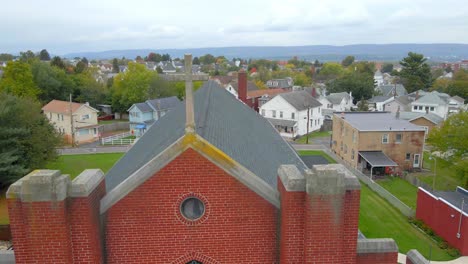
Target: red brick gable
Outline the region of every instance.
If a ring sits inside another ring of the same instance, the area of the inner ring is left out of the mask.
[[[235,263],[239,260],[251,260],[251,263],[278,263],[277,226],[277,209],[269,202],[195,151],[189,148],[110,208],[106,214],[106,250],[108,263],[175,263],[185,256],[196,255],[203,256],[203,263]],[[182,220],[179,211],[181,198],[194,193],[206,203],[206,211],[202,221],[191,224]]]

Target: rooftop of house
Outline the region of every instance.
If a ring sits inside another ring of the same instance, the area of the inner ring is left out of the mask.
[[[304,110],[308,108],[312,108],[321,106],[322,104],[310,94],[306,91],[293,91],[295,92],[290,92],[277,95],[280,96],[284,99],[296,109],[300,111]]]
[[[259,89],[255,83],[251,81],[247,81],[247,91],[254,91],[259,90]],[[238,92],[238,84],[237,80],[235,81],[234,81],[230,83],[234,90]]]
[[[218,81],[221,85],[225,86],[229,84],[231,82],[237,78],[233,76],[214,76],[210,78],[213,80],[214,80]]]
[[[340,104],[343,99],[345,99],[350,100],[351,98],[349,94],[345,92],[341,92],[339,93],[330,93],[330,95],[326,96],[327,100],[331,102],[329,103],[336,104]]]
[[[440,93],[436,91],[432,91],[434,92],[427,93],[421,96],[416,100],[412,103],[415,104],[425,104],[440,105],[444,105],[448,103],[450,96],[444,93]]]
[[[401,103],[401,104],[406,106],[407,105],[411,103],[411,101],[409,97],[407,96],[409,95],[401,95],[403,96],[396,97],[395,100]]]
[[[277,94],[286,93],[287,91],[281,88],[274,88],[272,89],[265,89],[249,91],[247,93],[247,97],[250,98],[255,98],[265,96],[267,96],[271,98],[277,95]]]
[[[193,101],[195,122],[195,132],[210,143],[243,166],[276,190],[277,178],[277,170],[281,164],[294,164],[302,171],[308,168],[292,148],[278,133],[268,121],[252,109],[236,99],[227,91],[221,88],[216,81],[208,81],[199,89],[195,92]],[[106,189],[110,191],[125,180],[137,170],[161,153],[185,134],[186,110],[186,103],[181,103],[155,123],[119,161],[111,169],[106,176]]]
[[[292,81],[288,79],[271,79],[273,80],[269,80],[266,82],[266,86],[270,88],[285,88],[292,87]]]
[[[456,96],[451,97],[451,99],[455,100],[463,104],[465,100],[466,99],[461,98],[461,97],[456,95]]]
[[[393,97],[394,96],[375,96],[366,101],[369,103],[378,103],[383,102]]]
[[[353,127],[360,131],[426,131],[421,127],[413,124],[406,120],[400,118],[396,118],[394,114],[387,112],[345,112],[341,113],[334,113],[334,119],[342,119]]]
[[[176,105],[180,103],[180,101],[176,96],[172,96],[172,97],[159,98],[145,101],[141,103],[137,103],[131,106],[127,111],[130,111],[131,108],[135,106],[136,107],[142,112],[148,112],[165,110],[174,108]]]
[[[399,118],[402,119],[411,121],[422,117],[428,120],[437,125],[441,123],[444,119],[438,115],[433,113],[429,113],[413,112],[400,112],[400,114]],[[395,115],[397,114],[395,113],[394,113]]]
[[[397,96],[406,95],[408,94],[404,86],[400,84],[392,84],[388,85],[381,85],[377,87],[376,88],[377,91],[380,91],[383,96],[392,96],[396,95]]]
[[[374,75],[374,77],[383,77],[383,75],[381,71],[379,70],[377,70]]]
[[[70,106],[71,104],[72,112],[75,112],[84,105],[87,105],[85,104],[78,103],[72,102],[70,105],[70,102],[66,101],[57,100],[53,100],[49,102],[49,103],[42,107],[43,112],[48,112],[65,114],[69,114],[70,112]],[[98,112],[97,110],[93,108],[88,105],[89,108],[93,111]]]

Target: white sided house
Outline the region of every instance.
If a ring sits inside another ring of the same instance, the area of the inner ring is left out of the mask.
[[[42,108],[43,112],[50,122],[60,134],[62,134],[66,142],[72,143],[72,132],[74,135],[75,144],[97,141],[99,137],[99,127],[97,117],[99,111],[88,105],[88,103],[84,104],[57,100],[53,100]]]
[[[327,96],[320,96],[319,101],[323,106],[324,109],[328,109],[339,112],[346,111],[350,111],[354,107],[352,93],[341,92],[339,93],[331,93]]]
[[[261,106],[260,111],[261,115],[268,119],[272,125],[276,128],[283,137],[292,138],[306,134],[320,129],[323,123],[322,108],[322,104],[306,91],[297,91],[287,93],[279,94]]]

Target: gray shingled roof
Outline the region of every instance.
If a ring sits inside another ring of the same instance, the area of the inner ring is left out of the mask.
[[[151,112],[154,110],[145,102],[141,103],[139,103],[133,104],[142,112]]]
[[[209,81],[194,93],[194,104],[196,128],[196,133],[218,148],[276,189],[277,179],[277,169],[282,164],[294,164],[302,171],[307,168],[303,162],[289,144],[285,142],[269,122],[256,112],[236,99],[224,89],[220,89],[219,85],[214,81]],[[168,147],[185,134],[185,104],[181,103],[155,123],[119,161],[114,166],[106,175],[106,188],[108,192],[123,181],[130,175]]]
[[[259,90],[259,89],[255,83],[250,81],[248,81],[247,84],[247,91],[250,91]],[[238,91],[238,83],[236,80],[235,82],[231,82],[232,87],[234,88],[237,93]]]
[[[399,118],[398,120],[392,113],[384,112],[346,112],[344,115],[344,120],[352,126],[357,129],[361,131],[426,131],[421,127],[413,124],[406,120]],[[342,118],[341,114],[335,114],[333,118]]]
[[[461,103],[464,103],[465,100],[459,96],[455,95],[457,96],[454,96],[450,99],[453,99]]]
[[[344,97],[345,98],[349,100],[350,100],[350,98],[349,94],[345,92],[340,92],[342,93],[331,93],[330,95],[326,96],[327,100],[331,102],[329,103],[336,104],[340,104]]]
[[[408,96],[409,95],[402,95],[404,96],[400,96],[395,99],[397,101],[406,106],[410,104],[411,102],[411,101]]]
[[[406,95],[408,94],[406,90],[403,85],[399,84],[393,85],[395,84],[390,84],[392,85],[382,85],[377,87],[376,90],[380,91],[384,96],[393,96],[393,90],[397,89],[396,90],[396,94],[397,96]]]
[[[371,98],[368,101],[368,103],[374,103],[383,102],[387,100],[393,96],[375,96]]]
[[[430,92],[432,93],[428,93],[418,99],[419,100],[414,101],[414,103],[433,104],[442,105],[447,104],[448,98],[442,94],[437,92]]]
[[[146,101],[147,104],[156,111],[171,109],[175,107],[176,105],[180,103],[180,100],[175,96],[171,96],[173,97],[170,97],[154,99]]]
[[[299,111],[305,110],[306,109],[310,107],[311,108],[317,107],[322,105],[320,102],[313,97],[306,91],[297,91],[293,92],[285,93],[277,95],[277,96],[281,96],[284,99],[295,108]]]
[[[440,124],[443,120],[444,119],[436,114],[432,113],[412,112],[400,112],[400,119],[407,120],[413,120],[418,118],[423,117],[427,119],[435,124]]]

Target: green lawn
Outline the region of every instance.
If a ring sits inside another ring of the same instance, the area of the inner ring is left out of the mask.
[[[396,242],[400,252],[405,254],[411,249],[416,249],[428,259],[431,246],[432,248],[432,260],[447,260],[454,259],[443,250],[439,248],[435,242],[408,222],[408,219],[404,216],[395,208],[377,194],[368,188],[365,184],[361,183],[361,198],[359,222],[359,227],[363,234],[368,238],[393,238]]]
[[[455,190],[457,186],[463,186],[462,180],[455,174],[455,171],[450,168],[450,163],[442,159],[437,158],[436,167],[435,190],[446,190],[451,191]],[[414,173],[422,181],[432,186],[433,185],[434,177],[433,168],[434,170],[434,160],[429,159],[429,155],[426,151],[424,154],[423,168],[432,170],[431,172],[423,173]]]
[[[58,157],[57,161],[49,163],[46,167],[48,169],[56,169],[61,170],[62,174],[70,174],[72,179],[77,176],[85,169],[98,168],[105,172],[106,172],[122,157],[124,153],[107,153],[105,154],[95,154],[73,155],[63,155]]]
[[[395,196],[404,203],[410,207],[414,209],[416,208],[417,192],[417,187],[414,186],[407,181],[398,177],[387,177],[384,179],[382,179],[375,181],[380,185]]]
[[[336,161],[324,152],[319,150],[301,150],[297,151],[300,156],[321,156],[325,158],[330,163],[336,163]]]
[[[316,131],[318,132],[313,132],[308,134],[309,139],[309,143],[312,143],[314,138],[321,137],[327,137],[329,138],[331,134],[331,131]],[[306,142],[306,135],[303,136],[295,140],[295,142],[305,144]]]

